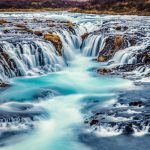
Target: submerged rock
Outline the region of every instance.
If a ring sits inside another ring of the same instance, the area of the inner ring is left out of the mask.
[[[85,119],[87,125],[88,123],[88,128],[90,128],[92,132],[100,132],[101,135],[104,134],[103,131],[113,133],[117,135],[120,134],[136,134],[144,132],[145,134],[149,134],[150,128],[150,109],[149,92],[148,94],[149,87],[148,85],[144,85],[145,89],[138,89],[131,91],[124,91],[122,95],[121,93],[118,98],[118,102],[108,106],[97,108],[99,107],[90,107],[90,113],[88,117],[87,118],[87,113]],[[140,100],[138,101],[134,100],[138,98],[139,99],[144,99],[144,101]],[[99,105],[97,104],[96,104],[94,105]],[[91,114],[92,111],[92,116]]]
[[[0,88],[4,88],[9,86],[9,84],[8,83],[4,83],[0,81]]]
[[[108,68],[101,68],[97,70],[98,73],[103,74],[107,74],[112,72],[112,70]]]

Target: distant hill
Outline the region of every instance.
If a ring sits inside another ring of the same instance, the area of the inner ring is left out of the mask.
[[[84,1],[80,0],[82,1],[74,0],[0,0],[0,6],[1,10],[3,8],[36,8],[47,7],[45,8],[49,7],[53,8],[62,7],[77,7],[81,6]]]
[[[87,9],[91,9],[96,8],[98,10],[104,10],[108,9],[106,10],[122,11],[128,11],[129,9],[131,10],[132,8],[134,12],[134,10],[141,11],[145,11],[143,10],[150,11],[150,0],[90,0],[89,4],[91,4],[87,7],[90,7]]]
[[[150,0],[0,0],[0,9],[35,9],[54,8],[58,8],[63,10],[67,10],[67,9],[71,11],[93,13],[105,13],[124,14],[135,14],[142,15],[142,14],[146,15],[150,15]]]

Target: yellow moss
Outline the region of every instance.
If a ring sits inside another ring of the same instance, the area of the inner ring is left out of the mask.
[[[100,55],[97,59],[97,61],[102,62],[106,62],[107,61],[107,57],[105,56]]]
[[[121,46],[121,45],[123,42],[124,41],[123,36],[116,36],[114,40],[114,44],[116,48],[117,47]]]
[[[69,22],[66,24],[67,27],[73,29],[73,28],[75,25],[73,23]]]
[[[62,50],[61,52],[62,47],[62,43],[60,37],[57,35],[48,33],[44,35],[44,39],[52,42],[54,45],[60,56],[62,56]]]
[[[0,25],[2,25],[10,22],[7,21],[2,19],[0,21]]]

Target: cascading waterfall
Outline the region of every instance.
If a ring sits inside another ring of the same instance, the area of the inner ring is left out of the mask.
[[[65,30],[60,30],[62,31],[57,31],[56,33],[60,38],[63,44],[62,53],[63,51],[63,56],[66,61],[69,60],[73,60],[75,56],[75,51],[74,51],[75,49],[79,51],[82,41],[79,35],[79,34],[74,31],[75,32],[74,35],[71,31]]]
[[[138,60],[137,61],[137,56],[139,52],[139,51],[143,51],[143,53],[147,46],[146,44],[145,44],[137,46],[132,46],[120,51],[116,52],[116,53],[112,59],[113,60],[109,60],[111,61],[115,62],[113,63],[118,65],[129,64],[136,64]]]
[[[23,21],[25,27],[20,30],[17,26],[18,33],[16,30],[16,26],[10,25],[13,29],[8,31],[8,37],[2,38],[0,44],[0,64],[1,78],[12,78],[12,85],[1,92],[0,122],[0,128],[2,131],[0,135],[0,148],[6,150],[24,150],[28,149],[37,150],[56,150],[60,149],[65,150],[77,150],[79,149],[86,150],[90,149],[89,145],[90,141],[93,137],[98,141],[102,139],[105,142],[110,140],[103,138],[97,140],[98,136],[94,136],[96,131],[99,136],[112,136],[131,132],[137,134],[142,133],[147,134],[149,131],[149,120],[144,116],[149,113],[143,104],[139,102],[123,104],[119,101],[118,94],[118,90],[124,92],[135,87],[130,80],[107,76],[98,76],[93,72],[93,68],[101,67],[107,67],[107,62],[114,65],[133,64],[138,63],[138,54],[146,49],[149,44],[140,45],[143,41],[138,45],[129,45],[121,50],[117,47],[114,55],[105,63],[98,63],[92,60],[97,57],[107,44],[113,44],[105,42],[107,38],[124,33],[129,33],[130,29],[126,31],[124,27],[117,32],[115,28],[116,22],[124,22],[124,16],[120,21],[121,17],[111,16],[106,16],[77,14],[49,12],[47,13],[6,13],[1,16],[14,19],[17,17]],[[57,35],[61,38],[62,56],[59,56],[55,47],[58,39]],[[74,22],[73,27],[67,28],[67,22],[62,21],[54,22],[49,19],[70,20]],[[137,67],[135,71],[142,73],[147,73],[149,68],[144,66]],[[22,76],[39,75],[44,74],[46,75],[27,78],[13,78],[11,77]],[[56,38],[52,43],[48,40],[44,39],[45,34]],[[102,145],[98,143],[98,149],[103,148],[104,144]],[[82,35],[87,33],[87,36],[82,41]],[[25,34],[26,38],[21,38],[20,34]],[[39,27],[37,35],[33,32]],[[121,135],[119,141],[123,137],[128,138],[128,136]],[[67,63],[69,66],[62,69]],[[129,15],[129,20],[134,20]],[[126,96],[125,102],[129,100]],[[101,30],[104,26],[106,30]],[[134,31],[133,27],[130,31]],[[63,71],[56,72],[61,69]],[[82,142],[83,138],[86,142]],[[130,123],[134,124],[131,127]],[[134,123],[136,119],[137,124]],[[48,74],[48,72],[54,72]],[[122,147],[116,149],[122,149]],[[141,20],[136,22],[141,22]],[[11,35],[11,33],[16,33]]]
[[[94,57],[97,56],[99,52],[103,49],[105,43],[105,39],[103,35],[104,34],[96,35],[91,35],[93,34],[89,35],[83,42],[82,47],[82,51],[86,56],[90,56]]]
[[[8,77],[22,76],[35,75],[42,74],[47,72],[56,71],[60,70],[65,64],[63,59],[57,55],[56,50],[53,45],[49,42],[47,42],[39,40],[25,40],[13,43],[14,42],[11,42],[5,41],[1,43],[1,50],[2,48],[4,55],[1,57],[5,57],[1,60],[1,77],[2,79]],[[6,63],[5,55],[7,55],[8,59]],[[11,61],[9,63],[9,60],[13,60]],[[7,70],[6,68],[7,66]]]

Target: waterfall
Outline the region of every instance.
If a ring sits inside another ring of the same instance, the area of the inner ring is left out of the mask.
[[[55,32],[60,38],[62,42],[63,46],[62,50],[64,59],[66,60],[70,60],[74,59],[75,55],[75,51],[73,50],[79,50],[82,43],[80,36],[79,37],[78,33],[74,33],[74,34],[70,31],[66,30],[62,30],[60,31],[61,30]]]
[[[4,41],[0,43],[1,50],[3,55],[1,55],[0,68],[1,73],[1,77],[2,79],[8,77],[22,76],[33,75],[42,74],[48,72],[57,71],[61,69],[64,64],[65,66],[63,59],[56,54],[56,51],[54,47],[50,42],[46,42],[41,40],[36,40],[25,40],[13,43],[11,40],[11,42],[7,41]]]
[[[140,25],[136,26],[141,20],[141,18],[134,18],[136,23],[133,23],[133,17],[126,17],[126,24],[124,21],[124,17],[119,16],[119,18],[114,16],[88,15],[89,16],[78,14],[74,15],[67,13],[54,13],[49,13],[35,14],[27,13],[25,16],[24,13],[10,14],[1,14],[3,19],[4,18],[12,23],[9,24],[10,28],[3,26],[4,30],[0,30],[2,37],[0,44],[0,79],[5,79],[18,76],[23,76],[43,74],[48,72],[60,70],[66,63],[66,62],[74,59],[76,55],[80,52],[87,56],[95,57],[99,55],[101,51],[105,55],[110,51],[116,51],[112,55],[109,61],[112,65],[135,64],[139,63],[137,58],[139,51],[143,51],[150,44],[146,43],[149,39],[149,31],[147,27],[149,24],[148,20],[145,23],[145,29],[143,30]],[[42,35],[46,33],[56,34],[60,37],[62,44],[62,57],[58,56],[57,52],[53,44],[43,39]],[[121,49],[117,49],[113,48],[113,41],[116,36],[123,36],[126,41]],[[15,25],[19,22],[18,21],[17,17],[20,18],[19,23],[26,27],[24,28],[20,28]],[[41,32],[40,37],[31,32],[32,30]],[[88,36],[82,40],[81,36],[87,33]],[[106,39],[112,36],[112,41],[107,42]],[[120,29],[115,29],[119,25]],[[108,48],[104,48],[110,45],[110,49]],[[135,31],[134,26],[138,27]],[[9,19],[13,17],[13,21]],[[9,38],[13,39],[12,42]],[[29,36],[31,38],[25,38]],[[19,38],[19,41],[15,40]],[[14,25],[12,22],[14,21]]]
[[[137,57],[140,51],[143,52],[145,51],[148,46],[148,44],[144,43],[142,45],[138,45],[129,47],[123,50],[118,51],[110,61],[114,62],[114,65],[118,65],[131,64],[136,64],[138,63],[138,59]]]
[[[82,52],[87,56],[93,56],[91,57],[97,56],[99,52],[103,49],[104,45],[105,38],[104,38],[103,34],[98,35],[94,35],[93,34],[89,35],[83,42],[82,47]]]

